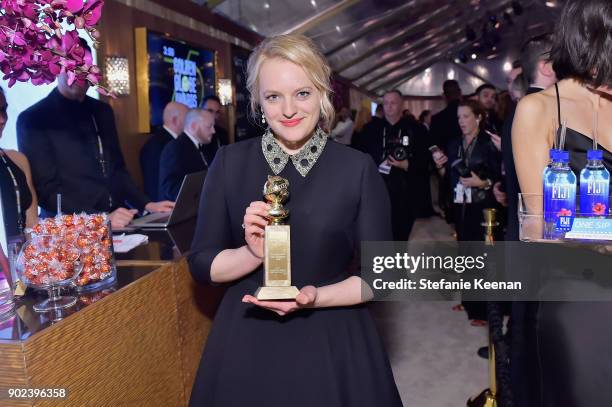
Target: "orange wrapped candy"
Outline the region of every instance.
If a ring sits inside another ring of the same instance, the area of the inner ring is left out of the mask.
[[[59,216],[42,220],[32,228],[31,244],[24,250],[24,268],[26,278],[35,285],[48,284],[73,278],[75,273],[75,263],[80,257],[83,267],[81,273],[76,281],[77,285],[81,286],[104,279],[110,276],[113,270],[112,263],[112,240],[106,214],[76,214]]]

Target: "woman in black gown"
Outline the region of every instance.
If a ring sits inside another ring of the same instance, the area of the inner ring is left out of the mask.
[[[2,201],[3,219],[6,236],[10,240],[23,234],[26,227],[32,227],[37,221],[37,203],[36,194],[32,185],[30,168],[26,157],[22,153],[12,150],[7,150],[0,148],[0,194]],[[0,87],[0,137],[8,119],[7,113],[8,105],[4,93]],[[0,263],[6,276],[10,280],[9,272],[5,267],[8,263],[0,246]]]
[[[330,100],[330,70],[323,56],[307,37],[288,35],[266,39],[253,53],[248,64],[248,86],[251,93],[253,112],[258,111],[269,126],[264,136],[221,148],[207,176],[192,251],[188,261],[194,278],[201,283],[226,283],[228,288],[217,312],[191,394],[190,406],[341,406],[354,407],[379,405],[389,407],[402,405],[384,348],[368,311],[362,304],[371,298],[371,292],[362,295],[362,280],[350,265],[362,241],[391,240],[390,210],[387,192],[374,164],[368,156],[340,144],[327,141],[327,136],[317,125],[325,126],[333,120],[333,109]],[[267,223],[268,205],[262,201],[262,188],[268,177],[274,173],[288,180],[290,197],[284,206],[290,211],[292,284],[302,288],[295,301],[258,301],[252,295],[262,283],[263,229]]]
[[[612,3],[608,0],[580,0],[566,3],[559,22],[551,54],[554,70],[561,81],[551,88],[524,97],[518,105],[512,131],[514,158],[522,193],[542,194],[542,172],[548,162],[548,153],[553,144],[553,136],[556,127],[567,121],[565,148],[570,154],[570,166],[576,174],[586,165],[586,151],[592,148],[592,135],[595,128],[600,149],[604,150],[604,165],[612,172],[612,60]],[[545,407],[569,406],[573,407],[612,406],[612,302],[541,302],[538,310],[536,331],[541,382],[541,400],[533,400],[532,406]],[[567,246],[560,250],[573,250]],[[541,212],[541,207],[532,209]]]

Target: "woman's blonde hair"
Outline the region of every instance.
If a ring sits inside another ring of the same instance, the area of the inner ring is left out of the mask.
[[[302,35],[279,35],[266,39],[257,46],[249,58],[247,68],[247,88],[250,94],[250,106],[253,117],[257,118],[259,102],[259,73],[262,65],[267,59],[280,58],[291,62],[303,68],[306,74],[321,94],[321,116],[323,128],[328,129],[334,121],[334,110],[331,100],[331,69],[322,53],[310,39]]]
[[[372,117],[371,110],[368,108],[364,106],[363,105],[357,115],[354,128],[354,131],[358,131],[356,132],[362,131],[366,124],[370,123],[372,119]]]

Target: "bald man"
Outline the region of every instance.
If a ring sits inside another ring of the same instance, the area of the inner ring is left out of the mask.
[[[161,196],[159,193],[159,179],[160,159],[162,151],[166,144],[175,139],[182,133],[184,125],[185,116],[189,109],[183,104],[176,102],[170,102],[165,107],[163,113],[163,125],[155,129],[148,140],[141,149],[140,156],[140,163],[143,176],[145,194],[155,201]]]
[[[214,156],[205,152],[204,146],[210,144],[215,131],[215,118],[213,114],[201,109],[192,109],[186,114],[183,133],[176,139],[168,143],[163,149],[160,160],[159,189],[161,196],[170,197],[175,201],[185,175],[205,170],[211,165]]]

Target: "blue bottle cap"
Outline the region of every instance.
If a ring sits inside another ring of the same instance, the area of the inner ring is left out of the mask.
[[[564,163],[569,163],[569,152],[567,151],[560,151],[559,154],[559,161],[563,162]]]
[[[557,161],[555,162],[561,161],[561,155],[562,151],[561,150],[551,149],[549,153],[549,155],[552,160],[553,161]]]
[[[587,160],[602,160],[603,158],[603,151],[601,150],[588,150],[587,155]]]

